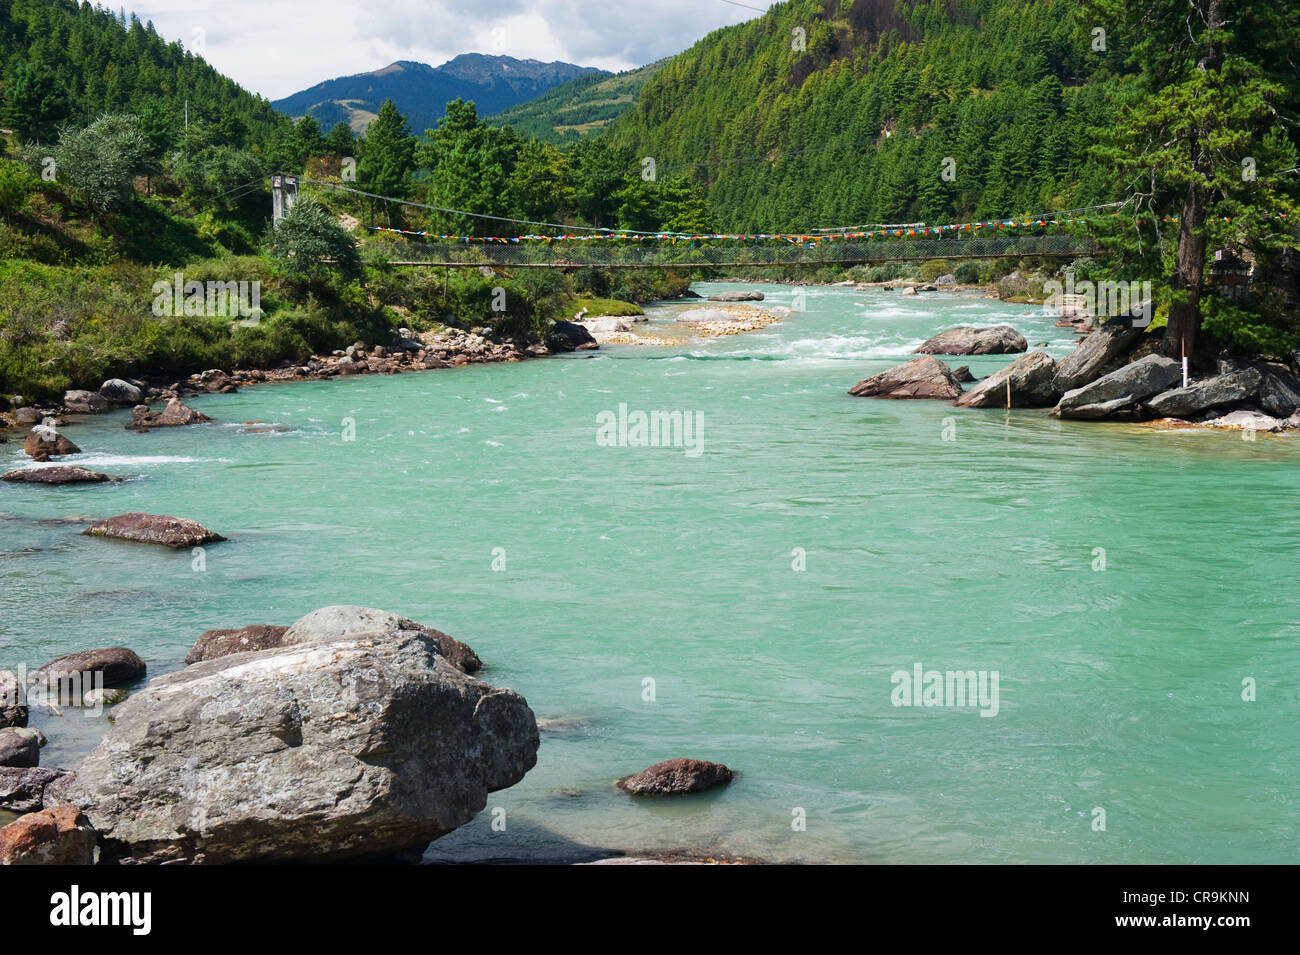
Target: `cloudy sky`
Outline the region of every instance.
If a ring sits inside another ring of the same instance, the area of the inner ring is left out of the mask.
[[[245,87],[274,100],[329,78],[377,69],[401,58],[437,65],[463,52],[498,53],[523,58],[562,61],[612,70],[633,68],[685,49],[711,30],[759,16],[774,0],[385,0],[142,0],[132,9],[141,20],[152,21],[164,39],[179,40]]]

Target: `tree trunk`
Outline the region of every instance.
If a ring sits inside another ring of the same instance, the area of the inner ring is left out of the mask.
[[[1163,346],[1166,355],[1176,358],[1192,358],[1201,321],[1200,304],[1202,293],[1207,240],[1204,231],[1207,197],[1196,181],[1188,184],[1181,212],[1176,268],[1170,283],[1176,297],[1183,299],[1171,305]],[[1218,71],[1222,66],[1224,51],[1216,41],[1205,42],[1197,63],[1197,69]],[[1198,174],[1208,174],[1208,160],[1202,149],[1202,136],[1209,134],[1210,130],[1201,130],[1190,144],[1193,169]],[[1204,15],[1207,32],[1221,29],[1225,25],[1221,0],[1209,0]]]
[[[1176,295],[1182,299],[1171,305],[1164,341],[1164,353],[1172,358],[1192,357],[1200,324],[1200,304],[1206,248],[1206,240],[1203,229],[1204,199],[1196,185],[1192,184],[1188,188],[1182,206],[1176,267],[1170,283]]]

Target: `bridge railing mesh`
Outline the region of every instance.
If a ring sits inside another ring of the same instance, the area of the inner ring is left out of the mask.
[[[372,259],[425,264],[578,267],[698,267],[860,264],[905,260],[983,258],[1010,256],[1064,256],[1087,255],[1097,251],[1096,243],[1087,237],[1056,234],[1036,236],[974,236],[967,238],[904,238],[863,241],[825,241],[814,244],[757,242],[753,243],[695,244],[685,240],[556,242],[463,243],[392,240],[366,248]]]

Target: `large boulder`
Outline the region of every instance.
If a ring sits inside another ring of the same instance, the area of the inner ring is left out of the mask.
[[[1159,355],[1148,355],[1100,378],[1082,387],[1066,392],[1052,411],[1053,416],[1068,418],[1095,419],[1133,410],[1138,403],[1167,389],[1181,379],[1181,362]]]
[[[39,765],[39,760],[42,737],[38,731],[25,728],[9,727],[0,730],[0,767],[35,767]]]
[[[132,421],[125,427],[135,429],[183,426],[200,423],[211,422],[211,418],[185,405],[177,398],[172,398],[160,413],[149,409],[147,405],[138,405],[132,409]]]
[[[1223,358],[1218,361],[1218,369],[1221,374],[1253,370],[1259,373],[1260,380],[1252,395],[1255,404],[1271,416],[1286,418],[1300,410],[1300,379],[1286,365],[1276,362],[1250,360],[1238,358]]]
[[[104,381],[99,390],[99,394],[109,403],[119,405],[137,405],[143,400],[144,394],[140,388],[124,380],[115,378]]]
[[[25,689],[16,675],[12,671],[0,670],[0,728],[26,726],[28,718],[28,708]]]
[[[281,645],[288,646],[314,642],[354,633],[397,630],[419,632],[430,637],[441,654],[455,667],[467,673],[473,673],[482,668],[482,661],[469,646],[443,632],[387,611],[351,605],[336,605],[321,608],[306,615],[291,625],[281,638]]]
[[[53,466],[38,468],[22,468],[13,470],[0,475],[0,480],[12,483],[21,483],[55,485],[113,482],[120,481],[119,478],[78,466]]]
[[[89,689],[95,686],[112,687],[120,686],[143,677],[147,669],[146,664],[136,653],[125,647],[113,647],[78,652],[63,656],[43,666],[32,675],[33,682],[40,686],[55,686],[61,682],[80,680],[79,686]]]
[[[554,324],[546,340],[546,344],[553,352],[571,352],[577,350],[588,350],[598,348],[598,343],[587,329],[579,324],[558,319]]]
[[[989,327],[960,326],[943,331],[929,339],[915,350],[916,354],[971,355],[1017,353],[1027,351],[1027,340],[1010,326],[1005,324]]]
[[[1068,356],[1058,362],[1054,387],[1060,393],[1077,389],[1125,365],[1129,355],[1144,332],[1143,328],[1134,326],[1130,318],[1106,321],[1082,340]]]
[[[693,793],[731,782],[735,773],[723,764],[685,758],[676,758],[656,764],[637,774],[619,779],[616,785],[625,792],[634,795],[653,795],[657,796]]]
[[[31,429],[24,442],[24,450],[27,455],[38,461],[47,461],[52,457],[82,453],[81,449],[51,426],[45,425],[37,425]]]
[[[1233,404],[1244,400],[1254,394],[1261,381],[1260,372],[1250,368],[1206,379],[1160,393],[1147,402],[1149,410],[1158,416],[1185,418],[1203,413],[1212,408]]]
[[[727,302],[762,301],[765,299],[764,293],[757,291],[728,291],[726,292],[718,293],[708,296],[708,301]]]
[[[69,412],[84,414],[98,414],[109,410],[109,403],[103,396],[96,392],[84,390],[69,390],[64,394],[63,403]]]
[[[473,818],[485,806],[488,793],[516,784],[535,763],[538,741],[534,715],[520,695],[473,679],[450,665],[428,635],[414,630],[359,634],[206,661],[156,679],[116,708],[114,725],[100,745],[65,778],[48,787],[45,801],[79,806],[102,835],[105,854],[114,861],[155,862],[330,861],[383,856],[416,850]]]
[[[28,814],[0,829],[0,865],[38,864],[45,865],[94,865],[98,858],[95,832],[88,819],[75,806],[59,806]]]
[[[43,808],[45,788],[51,783],[67,775],[65,771],[60,769],[33,766],[31,767],[0,767],[0,809],[12,812],[33,812]]]
[[[255,651],[277,648],[283,645],[283,637],[288,628],[283,626],[257,624],[235,629],[212,629],[201,634],[185,659],[186,665],[219,658],[234,653]]]
[[[983,408],[1008,406],[1008,392],[1012,407],[1049,407],[1060,397],[1053,385],[1056,363],[1045,351],[1034,351],[1017,358],[1013,363],[979,382],[956,401],[956,406]]]
[[[899,399],[954,399],[962,396],[962,388],[947,365],[938,359],[928,356],[922,356],[861,381],[848,391],[851,396]]]
[[[213,542],[223,542],[226,538],[191,520],[161,515],[150,515],[138,512],[132,512],[96,522],[82,532],[84,535],[162,545],[175,549],[185,549]]]

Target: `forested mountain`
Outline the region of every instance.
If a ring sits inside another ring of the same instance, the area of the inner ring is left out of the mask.
[[[636,69],[614,74],[592,74],[572,80],[536,97],[488,118],[490,125],[511,126],[522,134],[553,144],[569,143],[604,130],[610,122],[633,108],[646,81],[658,71],[664,60]]]
[[[495,113],[530,99],[568,81],[589,75],[607,77],[603,71],[564,63],[471,53],[463,54],[438,67],[411,61],[398,61],[380,70],[332,79],[272,103],[276,108],[294,117],[312,115],[325,129],[346,121],[357,133],[365,130],[385,100],[391,99],[418,133],[433,128],[444,115],[446,104],[457,99],[474,102],[481,114]]]
[[[656,159],[659,176],[685,173],[708,188],[713,215],[728,229],[761,230],[802,229],[885,221],[943,221],[1065,208],[1113,198],[1099,166],[1087,160],[1091,128],[1107,125],[1112,116],[1104,81],[1123,62],[1116,50],[1096,51],[1066,0],[947,0],[910,4],[886,0],[792,0],[747,23],[714,32],[665,64],[643,87],[636,107],[611,125],[612,142]]]
[[[164,42],[149,23],[69,0],[0,0],[0,125],[13,130],[19,141],[49,141],[63,123],[88,123],[105,111],[137,114],[149,138],[160,144],[184,125],[187,102],[189,122],[201,122],[213,129],[220,141],[234,147],[263,146],[287,135],[290,123],[263,98],[251,94],[175,42]]]

